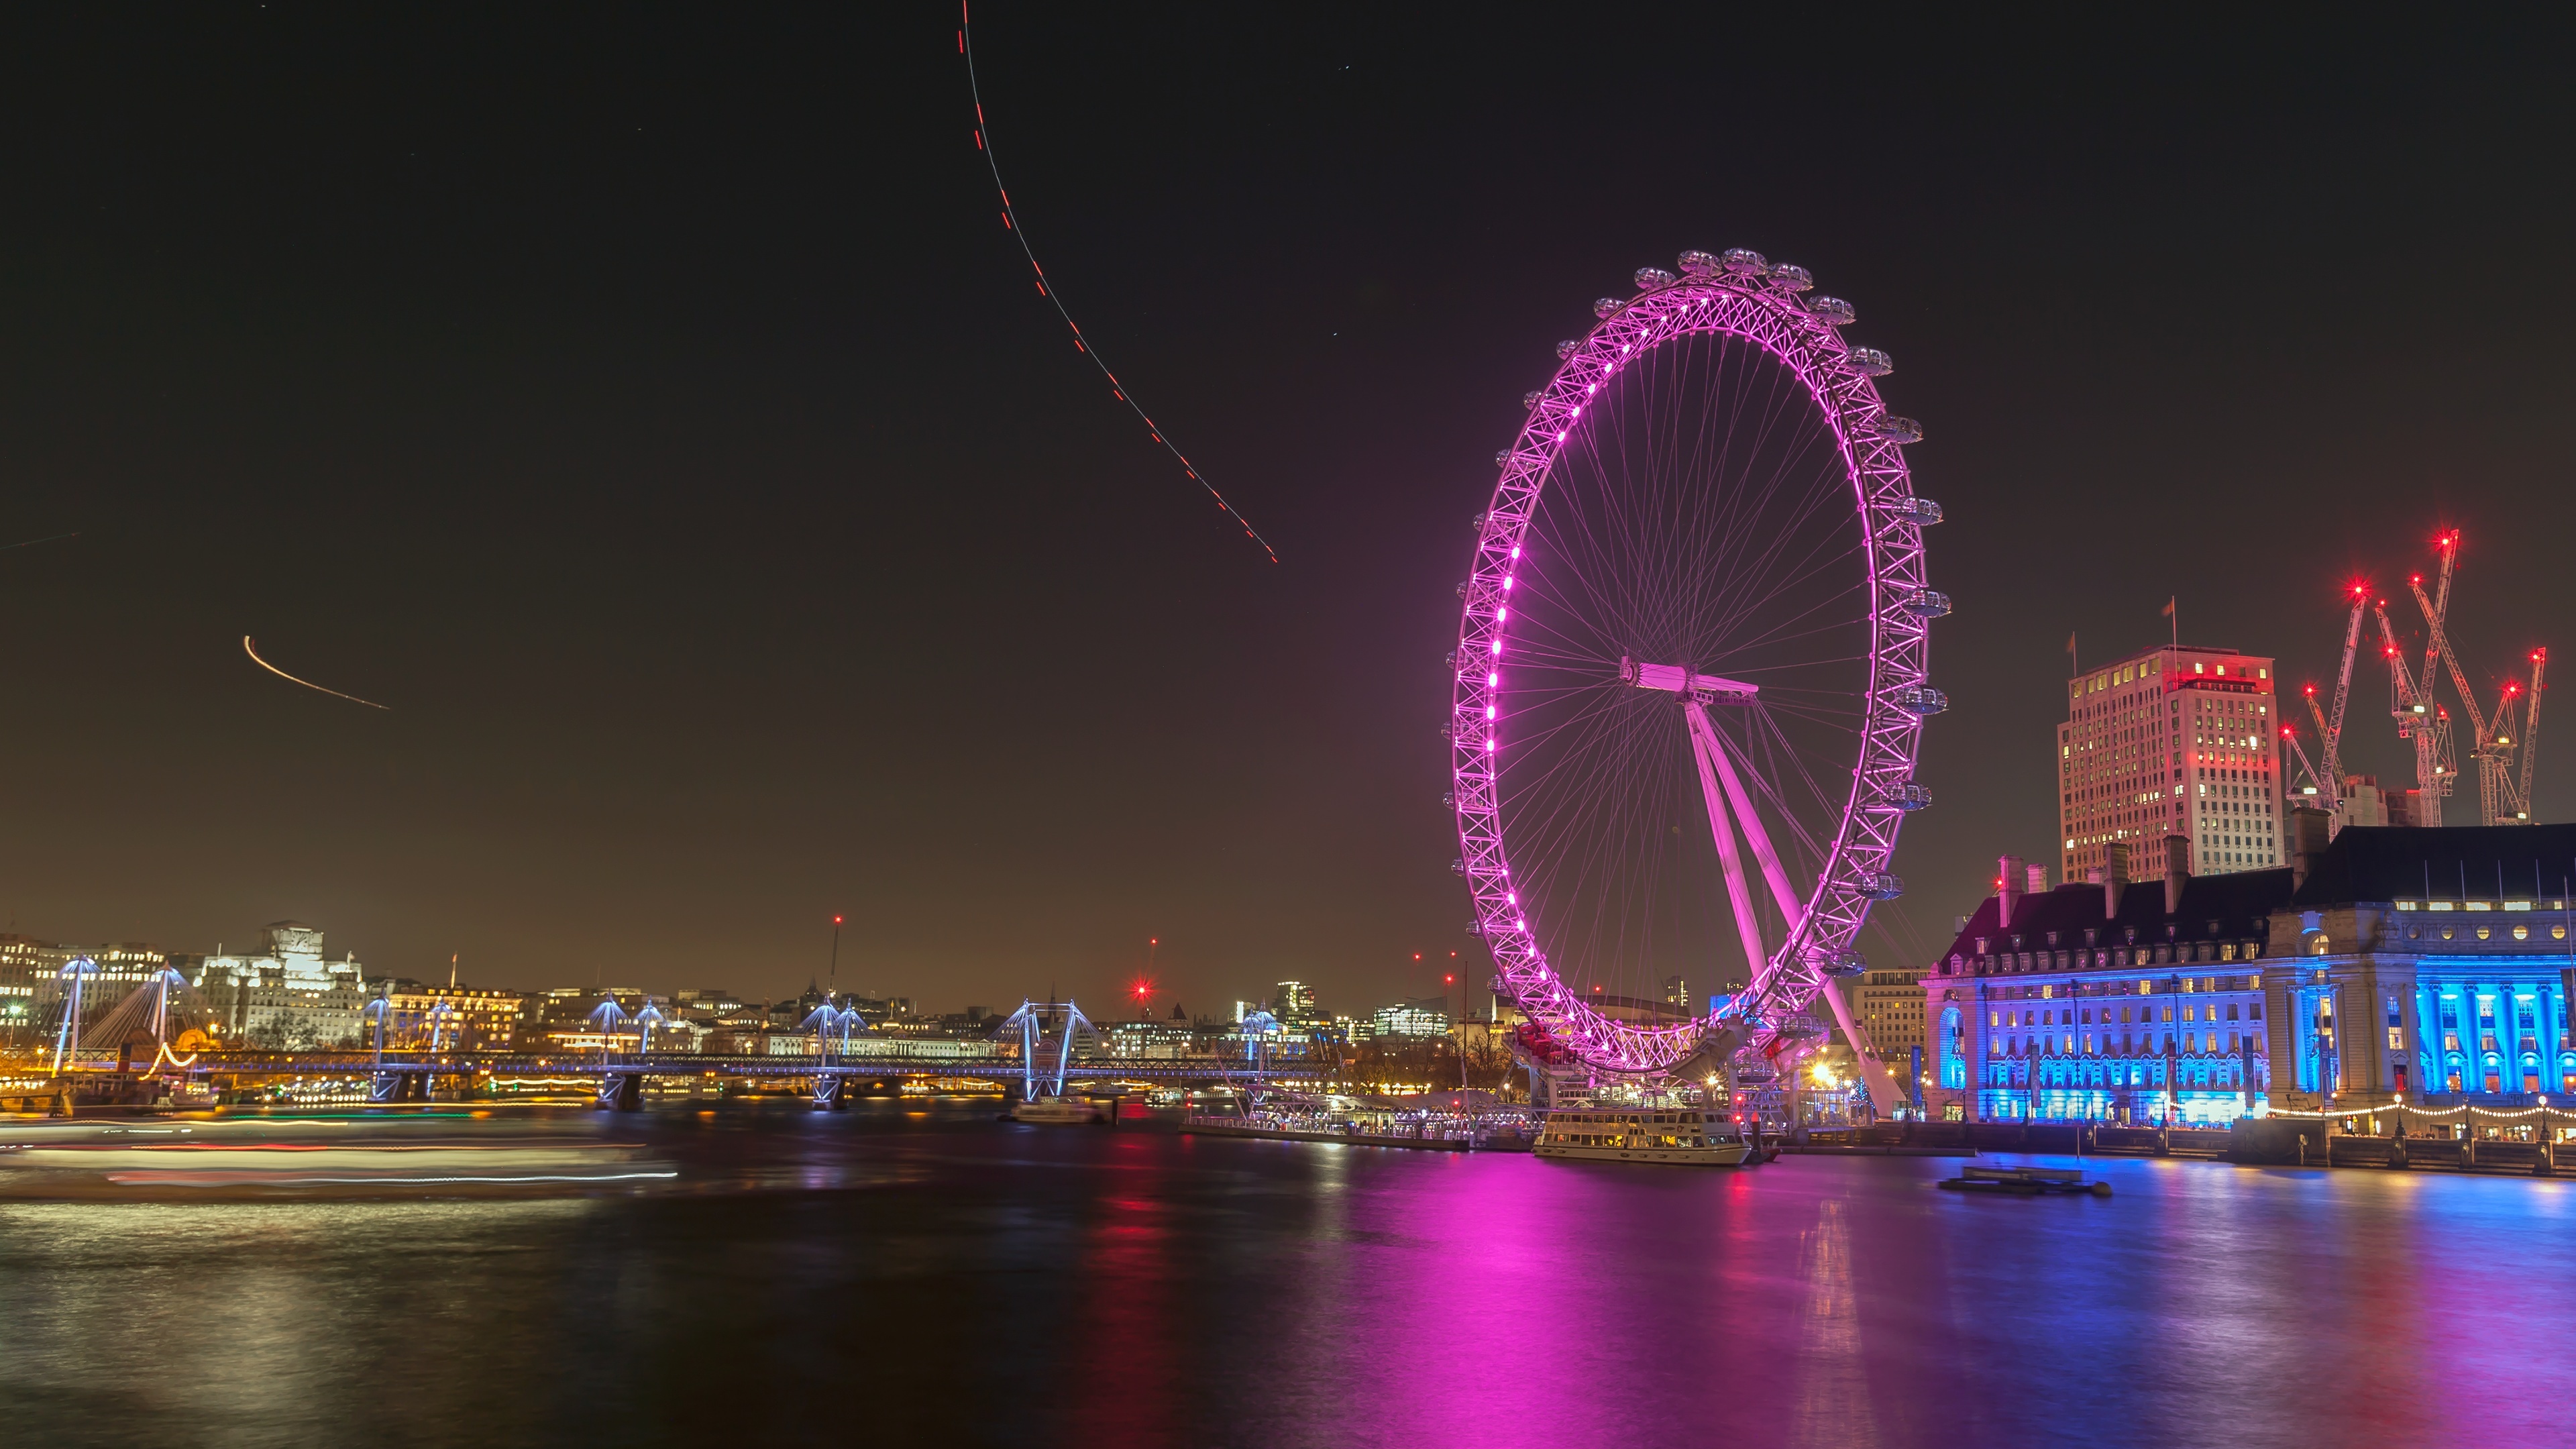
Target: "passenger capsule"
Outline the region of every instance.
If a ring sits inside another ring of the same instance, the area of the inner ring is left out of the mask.
[[[1924,619],[1943,617],[1952,612],[1952,602],[1946,594],[1927,588],[1918,588],[1908,592],[1900,601],[1900,606],[1905,612]]]
[[[1771,269],[1769,280],[1774,287],[1787,292],[1800,293],[1810,290],[1814,284],[1812,276],[1805,268],[1792,264],[1778,264]]]
[[[1916,420],[1883,413],[1867,426],[1871,435],[1882,440],[1901,445],[1919,442],[1923,436],[1922,425]]]
[[[1641,267],[1634,273],[1633,281],[1640,290],[1652,290],[1672,285],[1677,279],[1673,273],[1654,267]]]
[[[1544,390],[1532,390],[1524,395],[1523,399],[1525,410],[1535,408],[1544,394]]]
[[[1721,266],[1720,259],[1713,254],[1698,250],[1682,252],[1677,259],[1677,265],[1684,274],[1694,276],[1706,276],[1718,271]]]
[[[1816,296],[1808,302],[1807,309],[1811,315],[1835,327],[1850,326],[1856,319],[1856,312],[1852,304],[1843,299],[1830,296]]]
[[[1936,501],[1919,497],[1907,497],[1890,505],[1889,510],[1895,517],[1924,527],[1940,523],[1944,517],[1942,507]]]
[[[1901,810],[1910,812],[1928,808],[1932,803],[1932,796],[1928,786],[1910,781],[1899,786],[1890,798],[1890,802]]]
[[[1758,252],[1743,248],[1729,248],[1722,254],[1721,264],[1726,271],[1737,275],[1759,275],[1770,269],[1767,259]]]
[[[1927,686],[1914,686],[1895,691],[1891,701],[1896,708],[1919,717],[1925,717],[1945,711],[1949,703],[1943,691]]]
[[[1567,359],[1583,346],[1581,339],[1567,339],[1557,344],[1556,352],[1561,361]]]
[[[1597,317],[1607,318],[1623,308],[1626,304],[1622,299],[1605,297],[1596,300],[1593,307]]]
[[[1861,375],[1875,378],[1886,376],[1893,371],[1892,359],[1885,351],[1868,347],[1852,347],[1847,354],[1847,364],[1851,370]]]
[[[1837,978],[1850,978],[1865,974],[1868,968],[1865,956],[1855,948],[1846,947],[1820,956],[1815,963],[1822,974]]]
[[[1507,464],[1511,456],[1510,450],[1506,449],[1497,452],[1493,459],[1497,467],[1501,467]]]
[[[1901,878],[1889,872],[1879,872],[1862,877],[1863,892],[1873,900],[1884,901],[1896,899],[1902,895],[1904,888]]]

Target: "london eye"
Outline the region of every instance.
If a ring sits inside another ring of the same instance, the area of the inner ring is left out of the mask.
[[[1524,1045],[1590,1077],[1658,1078],[1715,1065],[1753,1082],[1790,1068],[1823,1037],[1819,1001],[1841,1018],[1881,1110],[1893,1105],[1893,1086],[1869,1055],[1836,984],[1865,968],[1855,943],[1873,905],[1902,891],[1890,861],[1904,817],[1930,800],[1914,776],[1923,721],[1947,703],[1926,679],[1928,626],[1950,603],[1926,584],[1923,532],[1941,510],[1913,493],[1904,453],[1922,429],[1885,409],[1877,383],[1893,366],[1885,353],[1846,341],[1852,305],[1813,292],[1808,272],[1741,250],[1683,253],[1678,274],[1641,268],[1634,297],[1600,300],[1591,332],[1559,345],[1555,375],[1523,399],[1528,415],[1499,469],[1465,584],[1449,725],[1460,862],[1501,991],[1525,1016]],[[1694,994],[1686,982],[1736,987]]]

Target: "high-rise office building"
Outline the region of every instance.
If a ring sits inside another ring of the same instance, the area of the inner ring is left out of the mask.
[[[1918,983],[1922,972],[1912,969],[1874,967],[1847,988],[1862,1031],[1868,1036],[1873,1053],[1881,1060],[1895,1065],[1909,1062],[1911,1049],[1926,1046],[1923,1018],[1924,995]]]
[[[2270,659],[2227,649],[2182,646],[2147,650],[2068,681],[2070,713],[2059,732],[2063,880],[2079,881],[2105,864],[2105,847],[2115,843],[2130,845],[2132,860],[2161,860],[2161,838],[2177,834],[2191,841],[2190,872],[2204,876],[2286,864],[2279,736],[2281,724]]]

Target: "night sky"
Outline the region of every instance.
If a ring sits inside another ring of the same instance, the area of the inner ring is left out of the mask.
[[[1897,953],[1942,942],[2004,849],[2048,860],[2068,632],[2091,664],[2162,639],[2173,593],[2186,641],[2280,654],[2292,681],[2330,669],[2346,577],[2400,582],[2444,524],[2467,534],[2455,629],[2484,680],[2546,643],[2576,665],[2569,571],[2571,136],[2565,31],[2424,10],[2378,30],[2322,10],[2272,29],[2256,10],[2118,20],[1768,12],[987,5],[975,32],[989,119],[1018,212],[1086,334],[1281,554],[1274,567],[1150,444],[1035,293],[977,155],[953,11],[388,7],[15,7],[0,40],[0,540],[80,535],[0,555],[0,637],[8,662],[0,917],[39,938],[210,950],[293,916],[377,969],[511,987],[715,984],[767,995],[825,974],[833,912],[848,914],[837,981],[950,1009],[1050,990],[1112,997],[1160,935],[1161,1003],[1211,1011],[1297,975],[1343,1010],[1436,991],[1448,952],[1469,946],[1439,734],[1470,530],[1529,390],[1635,268],[1739,244],[1808,266],[1897,360],[1890,406],[1925,423],[1916,487],[1946,505],[1931,571],[1959,608],[1935,633],[1934,679],[1956,702],[1929,732],[1923,775],[1940,802],[1906,830]],[[2353,767],[2406,770],[2370,660],[2356,679]],[[2576,819],[2576,711],[2543,727],[2542,815]],[[281,668],[393,707],[382,713],[285,684],[243,657],[245,633]]]

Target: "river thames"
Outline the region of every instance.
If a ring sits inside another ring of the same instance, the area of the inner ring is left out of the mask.
[[[21,1445],[623,1444],[1649,1445],[1744,1433],[1790,1445],[2087,1442],[2565,1442],[2576,1359],[2576,1190],[2563,1181],[2092,1159],[2111,1198],[1989,1199],[1935,1191],[1955,1160],[1789,1157],[1755,1170],[1651,1168],[996,1123],[990,1102],[878,1103],[835,1114],[764,1108],[453,1120],[438,1132],[614,1139],[678,1175],[592,1197],[195,1200],[171,1187],[0,1202],[0,1422]]]

